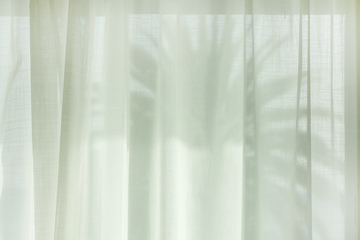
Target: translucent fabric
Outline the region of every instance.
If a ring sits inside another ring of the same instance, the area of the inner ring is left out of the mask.
[[[1,0],[0,8],[0,240],[292,240],[358,240],[358,140],[359,86],[360,52],[360,3],[355,0],[21,0]]]

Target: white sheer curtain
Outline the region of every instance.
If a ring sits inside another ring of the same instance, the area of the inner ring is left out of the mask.
[[[358,240],[357,200],[358,101],[359,37],[358,1],[350,0],[1,0],[0,8],[0,240],[99,240],[276,240]]]

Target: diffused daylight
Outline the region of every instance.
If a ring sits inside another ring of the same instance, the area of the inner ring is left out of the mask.
[[[359,240],[358,160],[359,139],[360,81],[360,2],[355,0],[66,0],[1,0],[0,5],[0,240],[352,240]]]

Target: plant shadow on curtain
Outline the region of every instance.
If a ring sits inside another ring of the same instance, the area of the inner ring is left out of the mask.
[[[313,237],[320,239],[336,239],[344,236],[344,75],[344,20],[342,16],[315,16],[311,42],[312,77],[318,80],[311,85],[311,111],[307,108],[307,59],[303,60],[303,69],[299,81],[299,16],[257,16],[253,18],[260,24],[246,29],[258,42],[252,49],[245,49],[250,57],[244,61],[244,22],[244,16],[201,16],[191,15],[182,17],[178,20],[174,15],[155,15],[137,15],[130,17],[129,28],[130,61],[129,86],[130,121],[129,147],[129,237],[133,238],[177,236],[181,239],[215,239],[240,237],[242,221],[246,222],[244,232],[252,237],[277,239],[298,237],[302,239],[310,238],[308,231],[313,228]],[[244,80],[244,68],[250,68],[251,62],[256,70],[256,86]],[[309,150],[308,145],[309,133],[312,141],[312,168],[308,167]],[[243,169],[243,158],[248,158],[250,163]],[[307,131],[310,113],[312,132]],[[303,56],[308,55],[306,46],[301,49]],[[330,36],[332,28],[336,29],[332,41]],[[312,179],[309,188],[309,175]],[[243,203],[243,185],[245,194]],[[175,34],[174,29],[181,29]],[[308,220],[310,213],[312,221]]]
[[[105,15],[96,13],[96,8],[87,2],[86,7],[73,3],[65,23],[55,18],[49,21],[59,28],[52,31],[45,22],[36,33],[32,28],[37,22],[28,17],[0,16],[0,146],[1,160],[0,239],[183,239],[247,239],[346,239],[345,146],[345,14],[142,14],[130,14],[108,8]],[[42,29],[49,31],[39,38]]]

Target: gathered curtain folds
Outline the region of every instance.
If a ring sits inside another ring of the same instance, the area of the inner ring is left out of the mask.
[[[0,5],[0,240],[287,240],[358,240],[358,178],[360,92],[360,2],[355,0],[31,0],[1,0]]]

